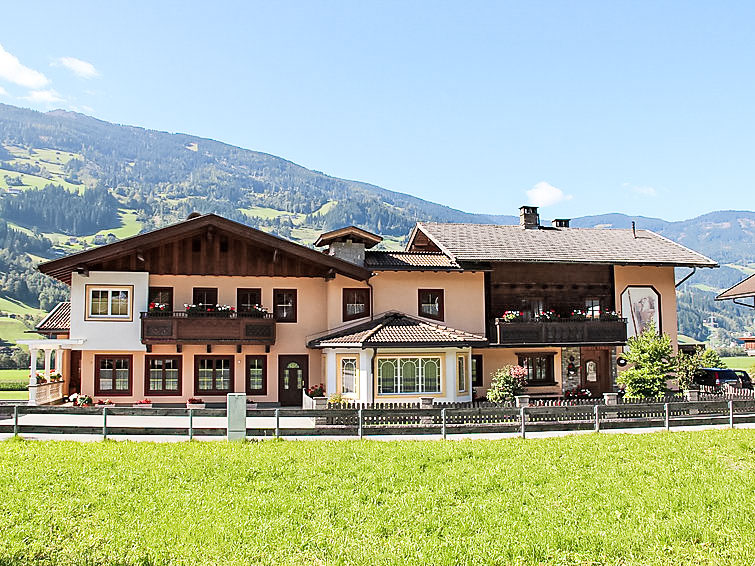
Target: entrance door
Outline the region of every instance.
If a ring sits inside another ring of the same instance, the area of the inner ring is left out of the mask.
[[[79,350],[71,350],[70,353],[69,381],[68,394],[81,393],[81,366],[82,352]]]
[[[278,357],[278,370],[279,378],[278,399],[281,406],[297,406],[301,407],[302,401],[303,391],[308,385],[308,355],[282,355]]]
[[[588,389],[594,397],[601,397],[603,393],[612,391],[611,383],[610,362],[609,350],[604,348],[581,348],[581,378],[582,388]]]

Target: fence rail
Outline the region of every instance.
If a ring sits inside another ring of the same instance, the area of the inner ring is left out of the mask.
[[[594,404],[590,405],[514,407],[433,407],[300,409],[296,408],[246,409],[246,437],[348,436],[357,437],[388,435],[433,435],[445,437],[456,434],[513,433],[523,436],[530,432],[565,431],[643,428],[667,428],[698,425],[729,425],[755,423],[755,399],[704,400],[695,402],[633,403],[612,405]],[[224,437],[228,434],[230,418],[226,409],[142,408],[108,406],[83,408],[52,406],[0,405],[0,434],[62,435],[135,436]]]

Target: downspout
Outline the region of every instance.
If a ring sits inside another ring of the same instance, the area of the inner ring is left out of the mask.
[[[375,347],[372,351],[371,365],[372,371],[372,386],[370,390],[370,403],[375,404],[375,392],[377,384],[376,381],[377,377],[376,366],[376,362],[377,348]]]
[[[675,284],[675,288],[678,288],[686,281],[692,276],[696,273],[697,267],[691,267],[692,271],[682,278],[679,282]]]

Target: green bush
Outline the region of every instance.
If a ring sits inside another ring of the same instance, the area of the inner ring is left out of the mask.
[[[718,353],[714,350],[710,349],[706,349],[701,355],[701,359],[702,367],[711,368],[726,368],[727,366],[723,361]]]
[[[638,335],[630,338],[627,343],[627,349],[624,354],[624,358],[634,366],[621,373],[619,379],[624,386],[626,397],[657,397],[665,393],[667,374],[675,369],[673,350],[670,337],[665,334],[659,335],[653,325],[649,325]]]
[[[515,396],[520,395],[523,391],[526,385],[526,378],[527,372],[522,366],[514,365],[507,365],[493,372],[490,389],[487,392],[487,399],[492,402],[496,403],[500,403],[513,400]]]
[[[29,381],[27,380],[23,381],[0,381],[0,391],[26,391]]]
[[[679,388],[683,390],[690,389],[694,381],[694,377],[700,373],[700,370],[703,366],[701,358],[701,353],[697,351],[689,355],[680,351],[675,360],[676,374]]]

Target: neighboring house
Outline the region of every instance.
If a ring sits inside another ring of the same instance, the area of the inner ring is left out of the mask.
[[[678,350],[688,355],[692,355],[699,351],[703,351],[705,348],[705,343],[694,339],[694,338],[681,334],[677,335]]]
[[[315,246],[326,248],[323,253],[211,214],[42,264],[39,270],[71,286],[70,307],[58,306],[43,324],[56,339],[27,341],[32,349],[58,350],[67,389],[126,403],[147,397],[158,403],[181,403],[194,396],[209,402],[223,402],[227,392],[244,392],[255,402],[299,406],[306,385],[323,384],[331,394],[366,403],[408,401],[431,396],[437,401],[467,401],[486,392],[492,371],[509,363],[527,367],[530,394],[556,397],[571,389],[587,388],[597,395],[616,387],[616,354],[630,335],[652,322],[676,340],[675,267],[717,267],[712,260],[648,231],[570,228],[567,220],[556,221],[555,226],[540,226],[536,207],[522,207],[520,226],[418,223],[411,233],[405,251],[376,251],[382,237],[351,226],[321,235]],[[71,318],[65,333],[60,327],[66,310]]]
[[[720,294],[716,298],[716,300],[732,300],[735,304],[753,309],[755,309],[755,273]],[[737,339],[744,342],[744,348],[749,356],[755,356],[755,336],[744,336]],[[742,301],[747,299],[752,299],[751,303]]]

